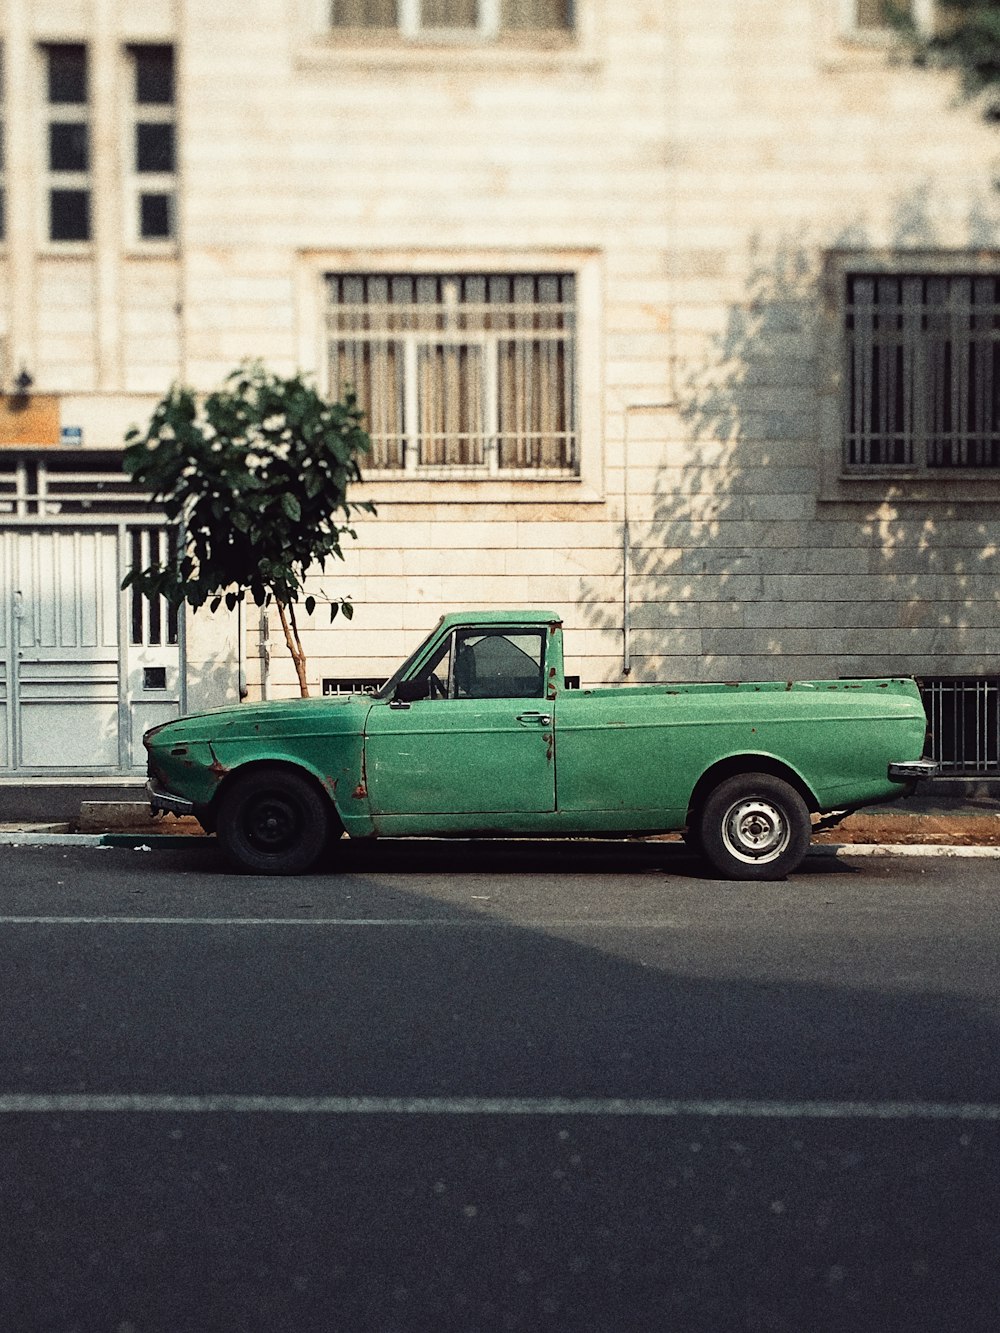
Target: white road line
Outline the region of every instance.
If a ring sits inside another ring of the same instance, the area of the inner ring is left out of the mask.
[[[670,1119],[683,1117],[744,1120],[950,1121],[995,1123],[1000,1121],[1000,1104],[890,1101],[770,1101],[762,1100],[564,1097],[430,1097],[123,1094],[6,1094],[0,1094],[0,1115],[39,1114],[225,1114],[460,1117],[467,1116],[518,1117],[588,1116],[593,1117]]]
[[[681,929],[690,923],[676,918],[656,918],[639,921],[621,919],[533,918],[509,918],[484,914],[470,917],[376,918],[249,918],[106,916],[0,916],[0,926],[153,926],[270,927],[411,928],[448,927],[464,929],[503,928],[570,928],[638,930],[649,929]]]

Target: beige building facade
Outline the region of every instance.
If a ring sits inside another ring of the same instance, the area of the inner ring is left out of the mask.
[[[3,242],[0,251],[0,589],[7,603],[0,624],[0,775],[137,771],[142,727],[181,708],[294,691],[294,673],[275,626],[257,615],[177,617],[116,593],[127,563],[169,537],[113,477],[123,436],[175,379],[209,390],[244,358],[312,373],[328,393],[354,386],[366,408],[375,447],[359,497],[377,501],[342,563],[315,576],[313,591],[352,597],[355,619],[331,624],[322,604],[303,632],[314,691],[384,678],[443,612],[464,607],[550,607],[565,614],[569,671],[582,682],[916,674],[923,680],[951,772],[997,771],[1000,623],[1000,136],[957,97],[953,79],[906,64],[875,0],[361,0],[3,0]],[[934,22],[930,0],[914,0],[917,22]]]

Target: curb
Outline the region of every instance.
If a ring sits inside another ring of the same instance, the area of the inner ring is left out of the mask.
[[[143,851],[179,849],[204,842],[205,838],[194,835],[133,834],[115,833],[37,833],[25,831],[0,833],[0,846],[38,847],[55,846],[107,848],[112,847]]]
[[[53,846],[111,848],[148,852],[179,849],[203,844],[211,836],[165,834],[91,833],[56,833],[19,831],[15,832],[0,832],[0,846],[37,847]],[[856,857],[956,858],[1000,859],[1000,845],[912,844],[878,843],[874,844],[812,844],[806,856],[833,859]],[[682,851],[684,844],[676,844]]]

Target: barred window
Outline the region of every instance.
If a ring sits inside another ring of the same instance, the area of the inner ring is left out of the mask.
[[[357,394],[374,447],[368,467],[409,473],[434,467],[480,475],[547,472],[573,476],[577,469],[575,365],[575,279],[570,274],[453,275],[358,274],[328,276],[328,339],[330,387],[339,396],[350,388]]]
[[[847,470],[905,470],[940,474],[958,470],[1000,469],[1000,276],[932,276],[925,274],[847,274],[844,457]]]
[[[418,37],[424,34],[446,32],[460,33],[465,32],[487,38],[507,32],[564,31],[572,28],[572,0],[331,0],[331,24],[336,29],[372,29],[393,30],[405,37]]]
[[[1000,773],[1000,677],[943,677],[918,680],[928,720],[929,754],[941,764],[943,773],[950,775],[995,775]]]

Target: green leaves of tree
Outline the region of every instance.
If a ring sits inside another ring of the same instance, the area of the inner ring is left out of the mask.
[[[300,599],[307,570],[331,557],[343,558],[341,538],[356,536],[349,520],[359,511],[374,513],[374,505],[348,501],[348,488],[361,480],[360,461],[371,447],[354,395],[330,404],[300,374],[285,379],[267,371],[260,363],[248,363],[235,370],[220,389],[200,401],[191,388],[175,385],[156,407],[145,430],[133,429],[127,434],[124,467],[135,483],[161,503],[168,517],[182,522],[182,549],[177,562],[132,569],[124,582],[175,604],[233,606],[248,593],[259,606],[271,598],[288,609]],[[346,602],[331,603],[331,618],[340,610],[350,618]],[[308,598],[306,608],[311,615],[316,599]]]

